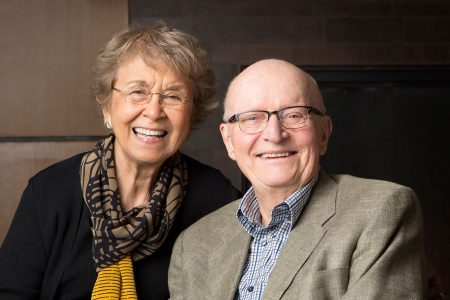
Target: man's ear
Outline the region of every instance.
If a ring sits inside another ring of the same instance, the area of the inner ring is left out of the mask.
[[[228,156],[233,160],[235,160],[235,153],[230,134],[228,124],[224,123],[221,123],[219,128],[222,136],[222,138],[228,153]]]
[[[332,121],[330,117],[326,115],[322,121],[321,131],[320,150],[320,155],[322,156],[326,153],[327,149],[328,142],[332,132]]]

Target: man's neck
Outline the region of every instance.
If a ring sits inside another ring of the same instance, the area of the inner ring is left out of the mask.
[[[261,215],[261,219],[263,226],[267,226],[270,222],[272,214],[273,208],[287,199],[293,194],[301,188],[307,186],[318,175],[316,175],[310,179],[306,182],[302,183],[298,186],[282,187],[252,186],[258,203]]]
[[[287,190],[274,189],[263,191],[258,191],[256,188],[254,191],[259,207],[261,215],[262,221],[263,226],[267,226],[269,224],[274,207],[286,200],[286,199],[296,191],[296,189],[292,190],[293,191]]]

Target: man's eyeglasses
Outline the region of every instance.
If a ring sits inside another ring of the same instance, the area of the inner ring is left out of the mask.
[[[159,104],[167,106],[176,106],[188,103],[188,99],[184,96],[182,92],[177,90],[172,90],[166,91],[159,93],[153,93],[149,91],[144,88],[134,88],[126,91],[118,89],[114,87],[111,89],[127,97],[126,98],[126,101],[130,103],[137,104],[144,104],[148,103],[153,95],[159,95]]]
[[[269,119],[272,114],[275,114],[283,127],[287,129],[293,129],[305,127],[312,113],[321,116],[325,114],[313,107],[307,106],[293,106],[291,107],[287,107],[277,111],[271,111],[258,110],[245,112],[233,115],[225,123],[233,123],[238,122],[240,130],[247,134],[254,134],[262,132],[266,129]]]

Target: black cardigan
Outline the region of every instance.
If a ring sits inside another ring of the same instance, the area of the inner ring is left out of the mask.
[[[89,212],[83,201],[79,173],[82,153],[45,169],[32,178],[24,192],[8,233],[0,250],[0,300],[11,299],[89,299],[96,278],[96,274],[91,250],[92,244],[92,235],[90,231],[90,217]],[[187,194],[177,215],[174,224],[164,245],[153,255],[134,263],[135,280],[139,299],[168,299],[167,275],[172,246],[179,233],[200,218],[240,196],[238,191],[232,185],[219,171],[184,155],[187,163],[189,178]]]

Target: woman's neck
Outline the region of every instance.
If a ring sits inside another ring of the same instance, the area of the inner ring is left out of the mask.
[[[152,186],[156,180],[162,163],[157,166],[145,166],[127,162],[128,163],[123,162],[120,158],[115,161],[115,169],[120,196],[120,203],[123,211],[129,211],[135,207],[139,207],[144,206],[148,203],[149,195]]]

